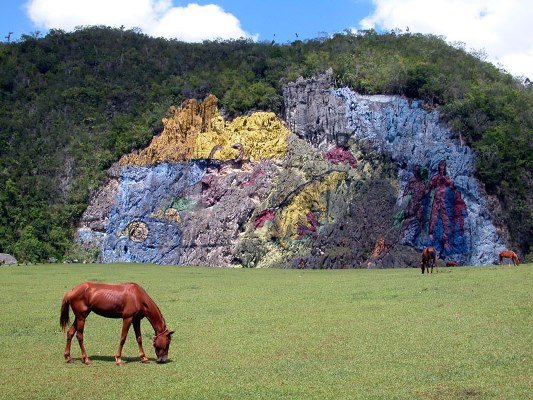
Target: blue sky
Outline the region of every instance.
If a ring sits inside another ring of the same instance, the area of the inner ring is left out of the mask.
[[[280,43],[297,40],[297,36],[301,39],[314,38],[325,33],[331,34],[351,27],[356,28],[360,20],[369,15],[374,8],[370,0],[338,0],[334,1],[286,0],[263,1],[259,0],[230,0],[208,1],[197,0],[193,2],[185,1],[171,1],[175,7],[185,7],[192,2],[202,6],[215,3],[224,11],[233,15],[240,21],[241,28],[255,38],[261,41],[268,41],[275,40]],[[6,41],[5,37],[8,32],[13,32],[12,39],[17,39],[23,34],[29,34],[37,31],[45,33],[48,27],[34,23],[28,16],[26,9],[27,1],[13,0],[2,0],[0,4],[0,32],[2,41]],[[116,18],[119,27],[120,18]]]
[[[253,35],[259,34],[259,40],[269,41],[274,40],[281,43],[297,40],[296,34],[301,39],[318,37],[323,32],[331,34],[352,27],[357,27],[360,20],[369,15],[373,8],[371,1],[355,0],[319,1],[300,0],[250,1],[223,0],[215,2],[225,10],[233,14],[240,20],[243,29]],[[214,1],[197,1],[198,4],[210,4]],[[187,3],[182,1],[183,6]]]
[[[483,50],[487,56],[487,60],[515,75],[533,77],[533,0],[275,0],[268,1],[252,0],[198,0],[194,2],[181,0],[1,0],[0,5],[0,40],[5,42],[7,33],[13,32],[11,40],[18,40],[22,34],[30,34],[38,31],[45,34],[51,27],[70,31],[81,25],[101,25],[130,28],[139,27],[143,32],[152,36],[172,38],[192,42],[218,38],[225,39],[247,37],[261,41],[291,42],[297,39],[309,39],[349,29],[364,29],[373,28],[379,31],[389,31],[396,28],[412,32],[429,33],[443,36],[451,43],[462,46],[467,50]]]

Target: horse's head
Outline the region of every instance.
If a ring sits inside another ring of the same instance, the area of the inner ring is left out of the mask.
[[[171,336],[174,332],[167,329],[164,331],[158,334],[153,337],[153,343],[158,363],[164,363],[167,361],[170,342],[171,342]]]

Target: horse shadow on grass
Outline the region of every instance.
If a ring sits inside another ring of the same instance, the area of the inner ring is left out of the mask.
[[[110,356],[92,355],[94,356],[89,356],[90,361],[97,361],[110,362],[115,363],[115,358],[114,356]],[[141,363],[140,358],[138,357],[121,357],[122,361],[126,364],[133,363]],[[149,363],[153,363],[155,364],[157,363],[155,358],[149,358]],[[81,357],[77,358],[73,358],[73,362],[80,362],[82,361]],[[167,359],[166,364],[172,363],[173,361],[171,359]]]

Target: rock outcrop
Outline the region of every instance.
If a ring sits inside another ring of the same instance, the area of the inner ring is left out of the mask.
[[[362,96],[346,88],[334,88],[331,73],[310,79],[300,79],[283,87],[286,124],[272,113],[259,112],[227,122],[221,116],[214,95],[200,103],[191,99],[178,108],[172,108],[164,121],[164,130],[147,148],[125,156],[110,172],[109,179],[95,195],[81,221],[77,239],[82,245],[100,247],[103,262],[145,262],[219,266],[328,268],[417,266],[421,248],[431,244],[437,248],[442,258],[465,264],[489,264],[504,246],[491,221],[483,192],[474,176],[475,160],[472,150],[458,144],[449,130],[439,123],[438,113],[425,111],[419,103],[395,96]]]
[[[307,79],[300,77],[295,82],[289,83],[283,87],[284,103],[286,112],[285,116],[289,129],[299,137],[305,140],[321,151],[327,151],[334,144],[346,147],[348,137],[346,129],[346,116],[343,100],[332,93],[333,81],[332,71],[330,70],[325,74]]]

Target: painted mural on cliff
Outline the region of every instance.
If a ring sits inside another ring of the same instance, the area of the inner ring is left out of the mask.
[[[399,218],[401,225],[399,236],[401,241],[419,248],[431,245],[436,248],[440,255],[444,257],[455,255],[468,254],[469,249],[464,227],[468,212],[467,208],[461,193],[452,180],[446,173],[446,161],[441,160],[438,165],[437,173],[426,183],[422,175],[420,165],[415,165],[412,178],[408,182],[401,197],[401,201]]]
[[[380,267],[417,265],[421,248],[430,244],[437,248],[442,258],[465,264],[486,264],[494,261],[494,255],[503,245],[493,226],[478,184],[474,177],[474,159],[471,149],[456,144],[451,133],[439,123],[437,113],[424,111],[418,102],[391,96],[362,96],[346,88],[334,89],[330,75],[300,80],[284,86],[285,122],[272,113],[259,112],[227,122],[223,119],[213,95],[201,102],[190,100],[171,110],[163,121],[164,129],[146,148],[124,156],[110,171],[109,179],[95,195],[82,219],[76,239],[84,245],[99,247],[103,262],[148,262],[193,265],[264,267],[272,266],[310,268]]]
[[[452,132],[440,123],[438,113],[425,111],[419,102],[401,98],[396,96],[362,96],[345,88],[333,90],[334,96],[343,99],[347,118],[347,129],[356,138],[369,141],[375,149],[389,155],[398,165],[398,180],[400,184],[400,193],[397,206],[402,207],[401,198],[415,174],[416,166],[427,172],[426,188],[421,203],[424,220],[417,228],[416,224],[409,224],[401,239],[406,243],[414,246],[419,249],[426,245],[434,245],[443,258],[470,265],[489,264],[495,261],[495,255],[504,245],[492,222],[481,186],[475,177],[475,158],[473,152],[469,147],[461,145],[453,136]]]
[[[273,113],[256,113],[226,123],[219,114],[216,97],[210,96],[203,102],[187,101],[179,108],[172,108],[164,121],[164,132],[154,138],[148,147],[123,157],[113,169],[114,184],[106,184],[114,192],[100,190],[91,203],[100,204],[100,208],[90,207],[82,219],[82,226],[78,231],[78,240],[88,246],[101,247],[102,262],[143,262],[212,265],[231,265],[239,233],[258,203],[264,199],[276,167],[270,160],[283,155],[286,150],[286,138],[290,132]],[[100,209],[106,209],[105,222],[95,225],[93,221],[101,216]]]

